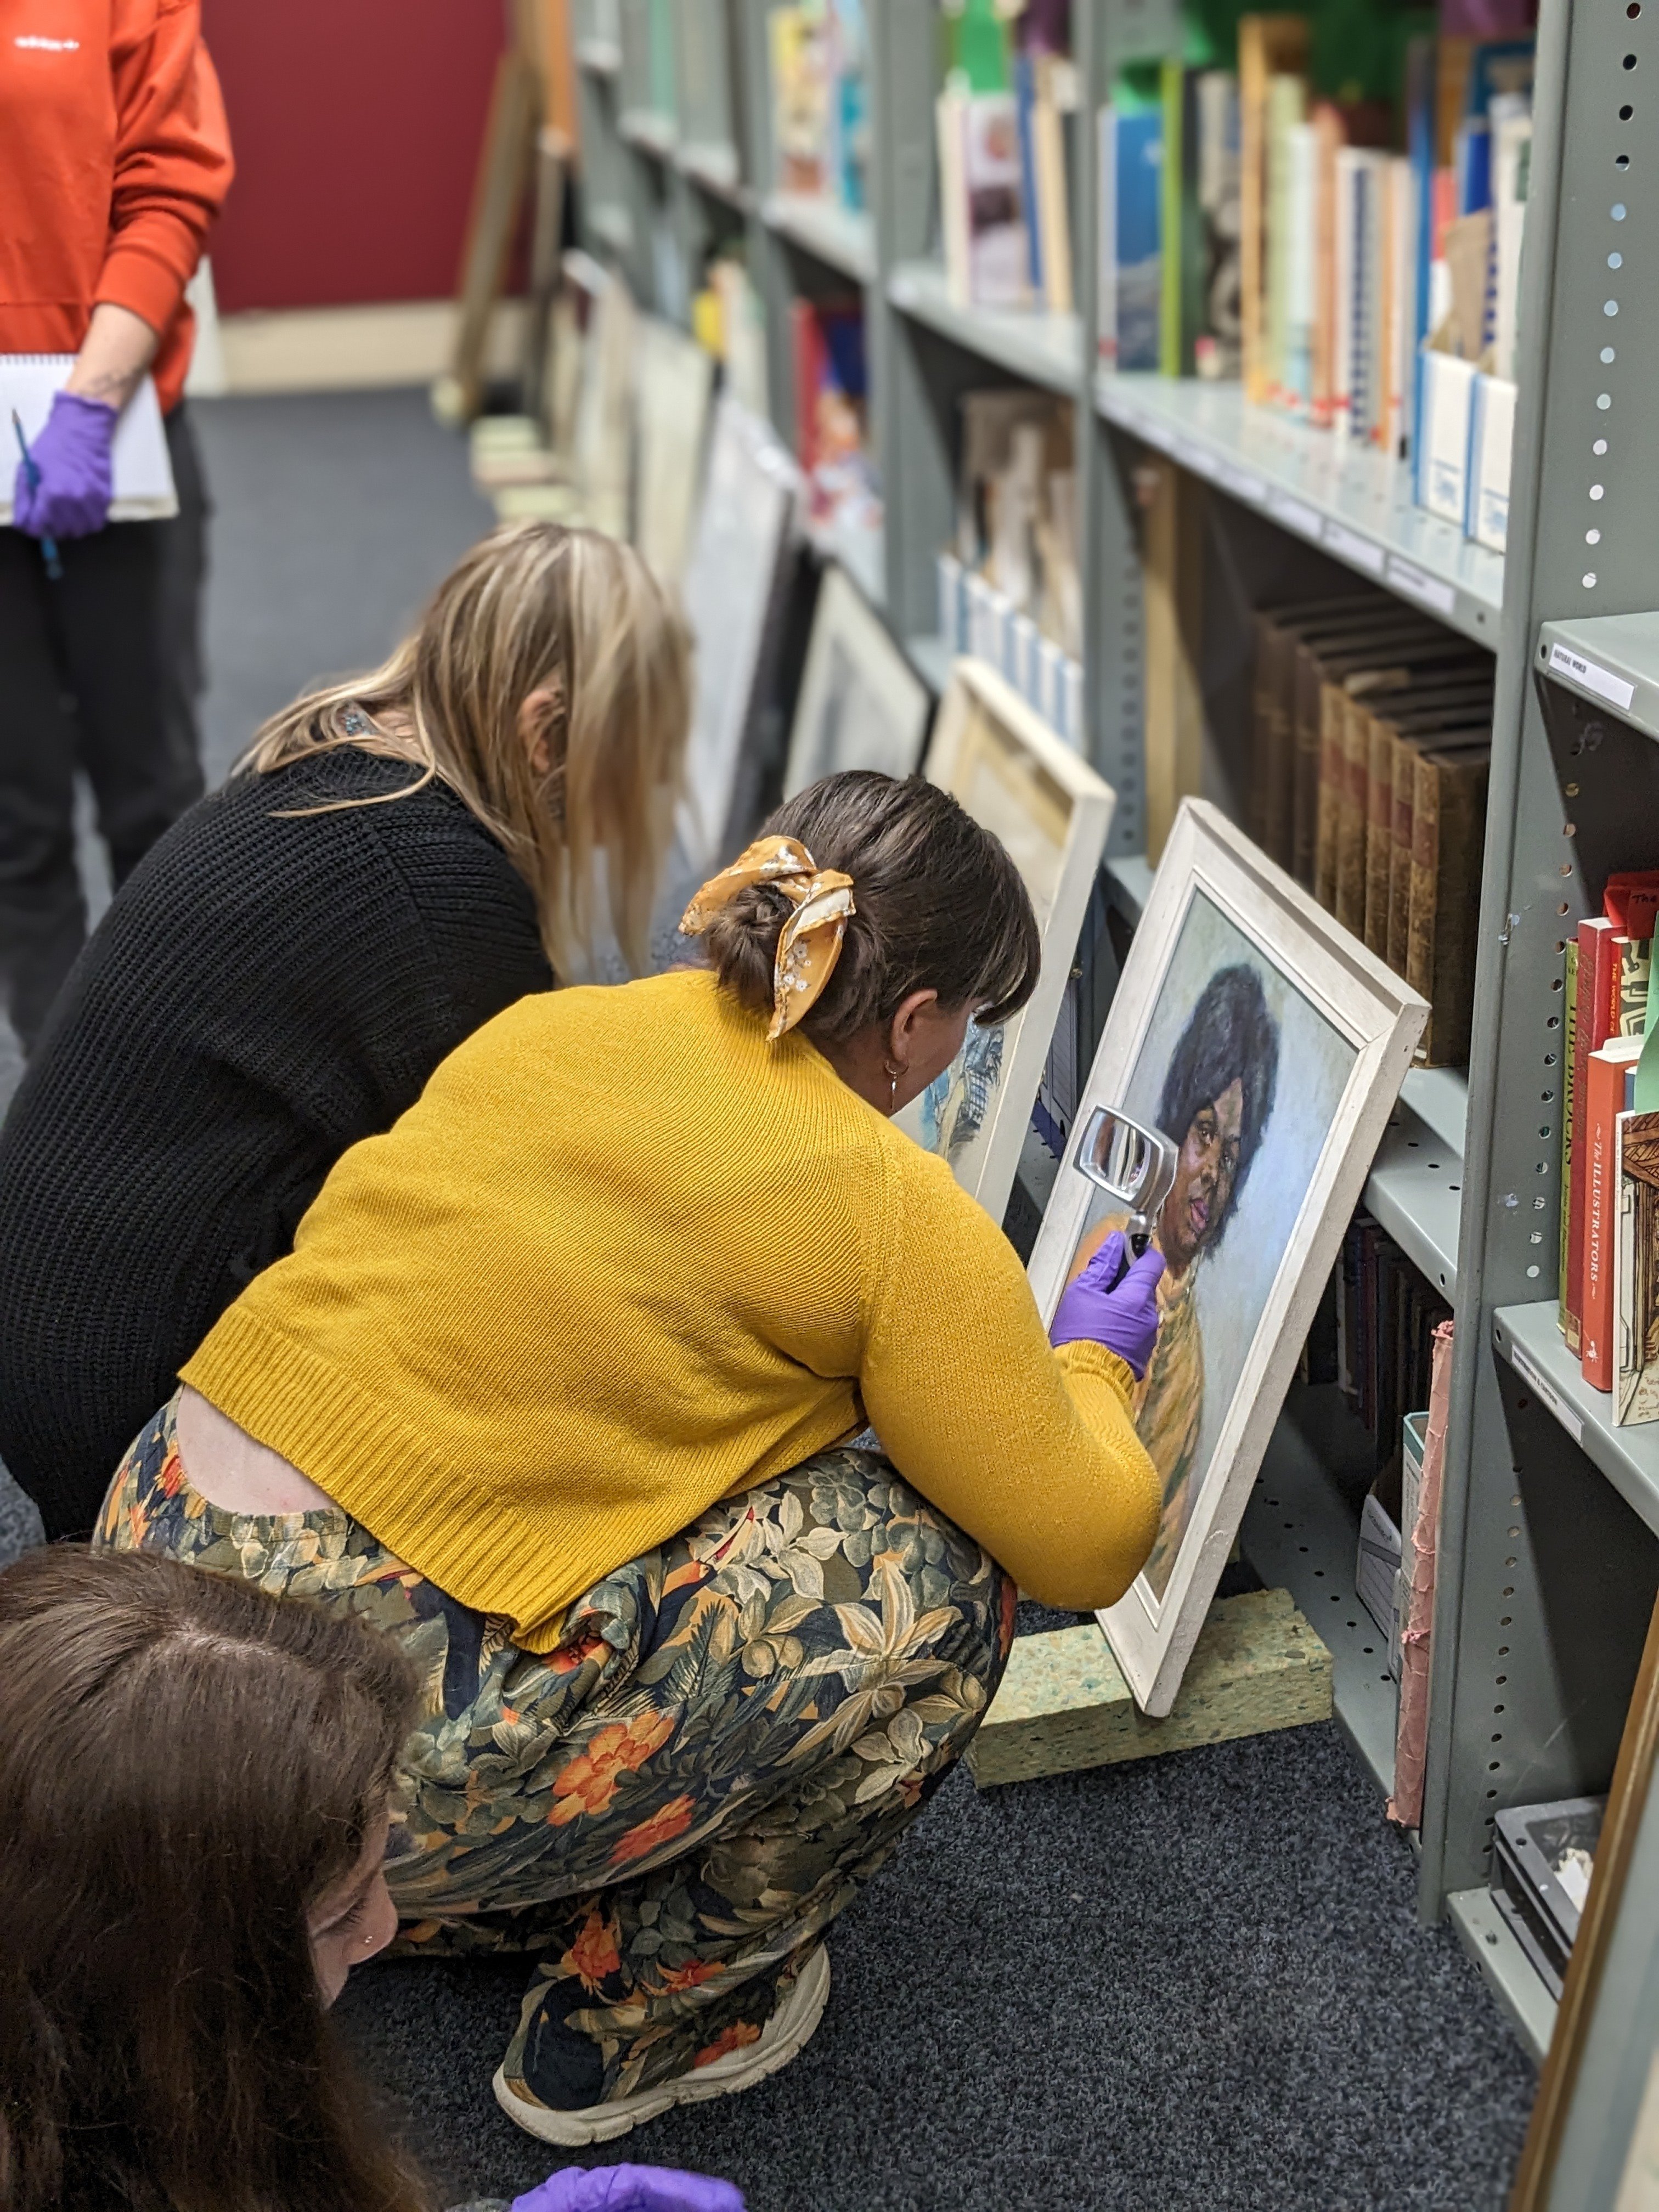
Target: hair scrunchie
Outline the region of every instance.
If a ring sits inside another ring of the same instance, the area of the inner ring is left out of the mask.
[[[735,862],[702,885],[687,907],[678,929],[686,935],[702,935],[735,896],[753,885],[765,884],[781,890],[794,908],[779,934],[774,967],[774,1010],[767,1035],[775,1042],[805,1016],[827,985],[840,956],[848,918],[856,912],[851,877],[836,870],[819,870],[805,846],[791,837],[766,836],[752,842]]]

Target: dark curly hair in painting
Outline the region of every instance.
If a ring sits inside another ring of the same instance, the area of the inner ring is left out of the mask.
[[[1215,1227],[1211,1249],[1218,1244],[1240,1197],[1274,1101],[1279,1060],[1279,1033],[1255,969],[1240,963],[1217,970],[1206,983],[1179,1039],[1165,1076],[1159,1106],[1159,1126],[1178,1146],[1183,1141],[1195,1114],[1239,1080],[1243,1094],[1238,1164],[1225,1208]]]

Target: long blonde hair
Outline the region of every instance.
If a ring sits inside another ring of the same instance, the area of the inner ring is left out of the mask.
[[[311,690],[261,726],[240,768],[261,774],[342,745],[408,761],[422,771],[402,791],[295,813],[398,801],[438,777],[453,789],[501,845],[534,892],[544,946],[556,975],[567,978],[593,950],[596,860],[603,851],[610,923],[634,972],[647,967],[652,905],[670,839],[691,708],[690,638],[673,602],[633,548],[597,533],[532,520],[505,525],[471,549],[439,587],[417,628],[378,670]],[[520,722],[522,705],[535,692],[548,692],[544,771],[534,765]]]

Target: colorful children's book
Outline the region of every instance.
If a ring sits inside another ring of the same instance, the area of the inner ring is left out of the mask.
[[[1124,370],[1156,370],[1159,365],[1162,233],[1161,219],[1162,114],[1157,106],[1132,106],[1115,100],[1100,114],[1101,228],[1102,254],[1100,355],[1103,365]]]
[[[1632,1425],[1659,1419],[1659,1114],[1627,1111],[1618,1115],[1615,1139],[1615,1168],[1618,1215],[1614,1260],[1615,1425]]]
[[[1242,344],[1241,302],[1239,99],[1237,80],[1230,71],[1211,69],[1198,74],[1195,90],[1194,195],[1199,217],[1198,267],[1200,282],[1200,306],[1193,340],[1193,368],[1206,380],[1232,380],[1240,375]]]
[[[1616,1127],[1625,1111],[1626,1075],[1643,1048],[1641,1038],[1613,1037],[1588,1056],[1582,1097],[1585,1161],[1581,1364],[1585,1381],[1596,1389],[1611,1390],[1614,1382],[1613,1257],[1618,1204]]]
[[[1268,185],[1268,105],[1270,81],[1277,75],[1294,75],[1306,68],[1310,27],[1304,15],[1247,15],[1239,19],[1241,348],[1246,398],[1257,404],[1267,398],[1271,375],[1267,327],[1267,246]]]
[[[1592,1054],[1606,1043],[1613,1028],[1615,925],[1604,915],[1582,920],[1578,926],[1576,1002],[1569,1088],[1571,1102],[1568,1218],[1565,1243],[1565,1336],[1569,1350],[1583,1355],[1583,1274],[1587,1163],[1589,1156],[1588,1065]]]

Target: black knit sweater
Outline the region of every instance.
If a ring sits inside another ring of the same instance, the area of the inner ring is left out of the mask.
[[[39,1505],[51,1536],[88,1530],[120,1453],[176,1385],[176,1370],[247,1281],[289,1249],[299,1219],[340,1153],[408,1109],[440,1060],[483,1023],[524,994],[551,987],[529,888],[464,803],[440,783],[395,802],[288,820],[277,810],[397,790],[415,771],[349,748],[263,776],[242,776],[197,805],[161,839],[128,879],[70,975],[0,1133],[0,1457]]]

